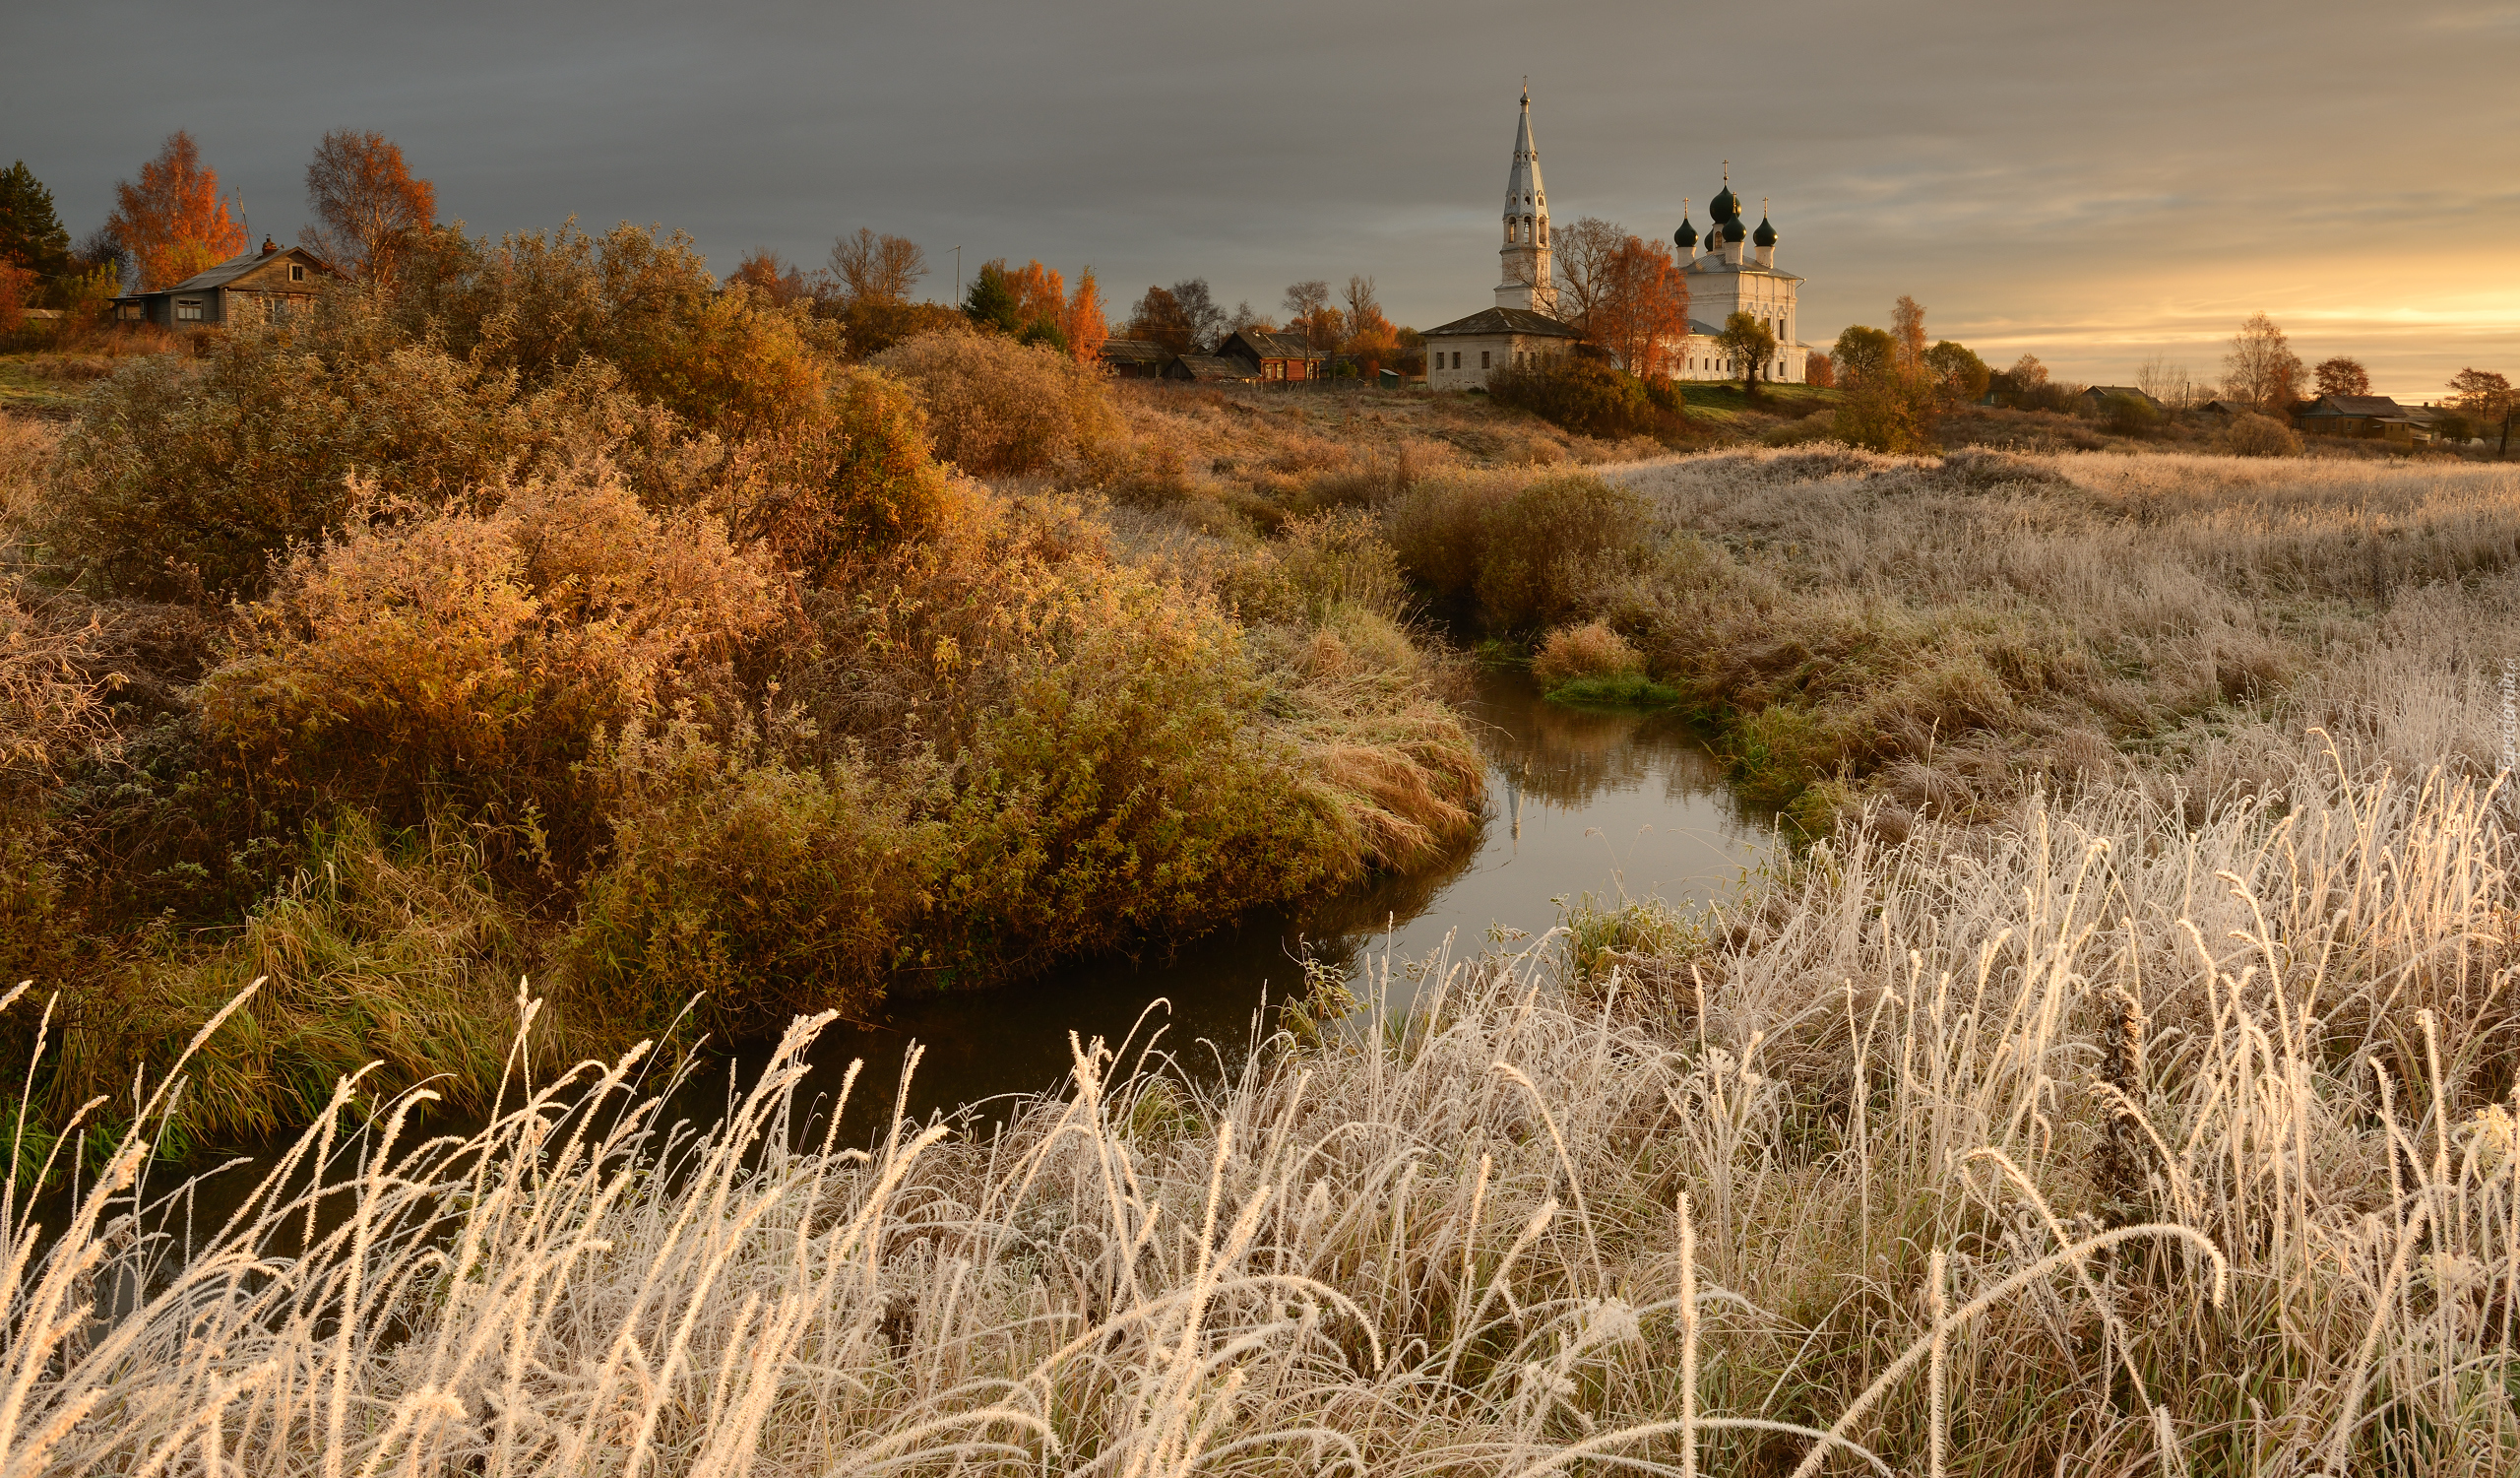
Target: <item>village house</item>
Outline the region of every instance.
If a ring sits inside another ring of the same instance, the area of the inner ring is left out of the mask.
[[[1124,378],[1159,378],[1173,355],[1165,346],[1152,341],[1110,338],[1102,341],[1098,352],[1101,362],[1114,376]]]
[[[177,330],[283,321],[295,310],[310,305],[322,280],[342,276],[302,247],[281,248],[266,236],[261,248],[221,263],[164,289],[117,295],[114,312],[117,321],[151,323]]]
[[[2431,440],[2429,429],[2418,427],[2415,418],[2389,396],[2327,395],[2294,408],[2292,421],[2303,434],[2388,440],[2407,444]]]
[[[2083,414],[2096,415],[2106,414],[2108,401],[2119,398],[2130,398],[2147,405],[2156,413],[2166,413],[2168,408],[2158,399],[2136,387],[2095,385],[2086,388],[2075,400],[2076,409]]]
[[[1249,377],[1267,381],[1318,379],[1327,373],[1326,359],[1301,334],[1243,328],[1228,335],[1216,349],[1217,357],[1235,359],[1247,366]]]

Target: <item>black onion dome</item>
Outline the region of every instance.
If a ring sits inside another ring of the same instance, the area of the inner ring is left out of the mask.
[[[1740,203],[1728,185],[1710,203],[1710,211],[1715,221],[1720,224],[1737,220],[1740,210]]]
[[[1744,240],[1747,230],[1736,213],[1725,222],[1721,228],[1721,233],[1726,242],[1738,243]]]
[[[1674,243],[1684,250],[1693,248],[1698,239],[1698,233],[1693,225],[1685,220],[1674,233]]]
[[[1755,245],[1763,248],[1772,247],[1778,242],[1778,232],[1764,216],[1761,225],[1756,229],[1751,239]]]

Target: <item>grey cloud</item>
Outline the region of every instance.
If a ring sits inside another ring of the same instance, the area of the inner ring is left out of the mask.
[[[2361,319],[2312,315],[2304,349],[2401,353],[2409,390],[2479,354],[2520,369],[2520,314],[2507,270],[2520,229],[2520,91],[2507,84],[2520,32],[2511,6],[1861,4],[1778,0],[1748,12],[1707,6],[1290,3],[1271,6],[949,4],[261,6],[246,14],[144,3],[52,7],[0,20],[0,51],[59,61],[16,70],[0,105],[0,154],[26,157],[83,229],[170,129],[189,126],[263,231],[294,232],[305,154],[328,126],[375,127],[400,140],[451,214],[485,231],[628,219],[689,229],[722,268],[757,242],[811,266],[836,232],[865,225],[984,257],[1093,266],[1114,298],[1198,272],[1226,298],[1273,304],[1288,280],[1373,273],[1395,317],[1424,326],[1483,304],[1494,273],[1491,213],[1525,73],[1556,213],[1602,215],[1667,239],[1686,195],[1701,221],[1725,158],[1748,197],[1773,196],[1787,265],[1807,276],[1805,322],[1879,321],[1902,290],[1929,303],[1937,332],[2053,345],[2060,372],[2121,376],[2146,347],[2127,312],[2156,287],[2214,277],[2211,305],[2307,310],[2330,287],[2360,294]],[[2408,267],[2427,283],[2473,273],[2478,324],[2430,357],[2389,327]],[[2307,285],[2296,301],[2249,301],[2251,284]],[[2159,342],[2205,330],[2169,315]]]

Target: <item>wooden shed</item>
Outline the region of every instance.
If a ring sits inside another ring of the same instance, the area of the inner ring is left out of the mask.
[[[1152,341],[1112,338],[1103,341],[1098,352],[1102,363],[1115,376],[1127,378],[1160,378],[1173,354],[1161,344]]]
[[[1186,354],[1176,356],[1164,367],[1163,377],[1168,380],[1208,383],[1228,383],[1251,381],[1259,378],[1243,360],[1213,355]]]

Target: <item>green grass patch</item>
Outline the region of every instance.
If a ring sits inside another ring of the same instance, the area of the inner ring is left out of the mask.
[[[1845,400],[1845,391],[1798,384],[1760,384],[1755,400],[1744,395],[1742,386],[1737,382],[1685,382],[1678,386],[1689,418],[1704,422],[1723,422],[1747,412],[1788,417],[1829,413]]]
[[[56,416],[75,413],[88,386],[80,379],[64,378],[52,370],[52,357],[24,354],[0,354],[0,412]]]
[[[1678,705],[1684,696],[1676,689],[1654,681],[1638,673],[1576,677],[1546,692],[1547,701],[1578,707],[1614,707],[1661,708]]]

